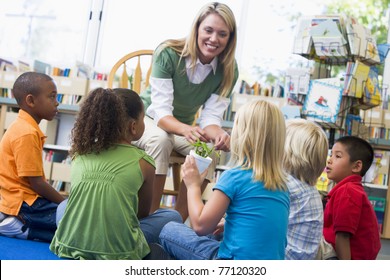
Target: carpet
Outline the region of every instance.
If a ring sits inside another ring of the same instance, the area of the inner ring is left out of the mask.
[[[60,260],[60,258],[50,251],[49,247],[50,243],[41,242],[37,241],[25,240],[0,236],[0,260]]]

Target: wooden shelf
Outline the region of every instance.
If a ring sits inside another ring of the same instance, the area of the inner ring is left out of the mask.
[[[73,113],[75,114],[79,111],[79,107],[78,105],[60,104],[58,107],[59,112],[69,113]],[[0,103],[2,106],[6,106],[10,107],[17,108],[19,107],[15,99],[14,98],[0,97]]]
[[[386,139],[376,138],[377,139],[371,138],[373,139],[369,139],[370,144],[372,145],[374,149],[376,149],[390,151],[390,140]]]
[[[388,186],[384,185],[373,184],[369,183],[364,183],[363,181],[363,186],[371,188],[380,189],[387,190],[388,188]]]

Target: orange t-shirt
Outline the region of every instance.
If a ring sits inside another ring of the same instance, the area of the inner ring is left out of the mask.
[[[21,109],[16,120],[10,126],[5,133],[0,143],[0,193],[1,197],[0,202],[0,212],[10,215],[18,215],[22,204],[24,202],[31,206],[39,196],[36,192],[31,189],[29,182],[26,177],[44,176],[43,163],[42,157],[43,151],[43,147],[46,137],[40,129],[38,125],[31,115]]]

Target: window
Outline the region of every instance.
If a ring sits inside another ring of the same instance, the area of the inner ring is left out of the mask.
[[[27,62],[31,62],[35,59],[43,61],[54,65],[71,67],[77,60],[83,60],[84,51],[91,1],[65,0],[67,1],[39,0],[14,0],[10,1],[6,0],[0,0],[0,56],[12,60],[22,60]],[[72,61],[72,65],[68,64]]]
[[[31,61],[37,59],[61,67],[73,67],[78,60],[95,67],[97,71],[107,73],[119,58],[132,51],[142,49],[155,49],[159,43],[168,38],[180,38],[188,35],[192,22],[200,8],[211,0],[167,0],[163,1],[157,0],[130,1],[125,0],[105,0],[0,0],[0,58]],[[264,80],[269,74],[282,79],[285,69],[294,64],[309,63],[301,57],[292,53],[294,19],[300,15],[322,14],[328,0],[287,0],[269,1],[247,0],[220,0],[231,8],[236,18],[238,29],[238,42],[236,56],[240,69],[241,78],[251,83]]]

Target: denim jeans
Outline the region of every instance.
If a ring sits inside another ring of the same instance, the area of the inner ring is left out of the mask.
[[[27,203],[23,202],[20,210],[18,216],[20,220],[25,224],[22,229],[23,233],[28,227],[29,231],[27,238],[31,240],[39,240],[49,242],[51,241],[57,228],[56,223],[56,213],[58,204],[51,202],[46,199],[39,197],[30,207]]]
[[[64,200],[58,205],[56,215],[56,224],[58,228],[59,223],[63,216],[65,211],[68,200],[69,199],[66,199]]]
[[[174,221],[178,223],[182,223],[182,219],[180,215],[177,211],[169,209],[159,209],[152,214],[140,220],[140,227],[148,243],[159,243],[159,236],[160,232],[165,225],[169,222]],[[57,209],[57,218],[56,216],[57,226],[62,217],[63,217],[68,200],[67,199],[60,203]]]
[[[159,236],[161,231],[166,224],[172,221],[178,223],[182,223],[182,219],[180,214],[176,210],[168,209],[158,209],[152,214],[140,220],[140,227],[143,232],[146,239],[148,243],[159,243]]]
[[[183,260],[206,260],[217,259],[218,249],[219,251],[220,242],[207,236],[199,236],[189,227],[182,223],[170,222],[165,225],[161,231],[160,236],[160,243],[163,247],[166,252],[176,259]]]

